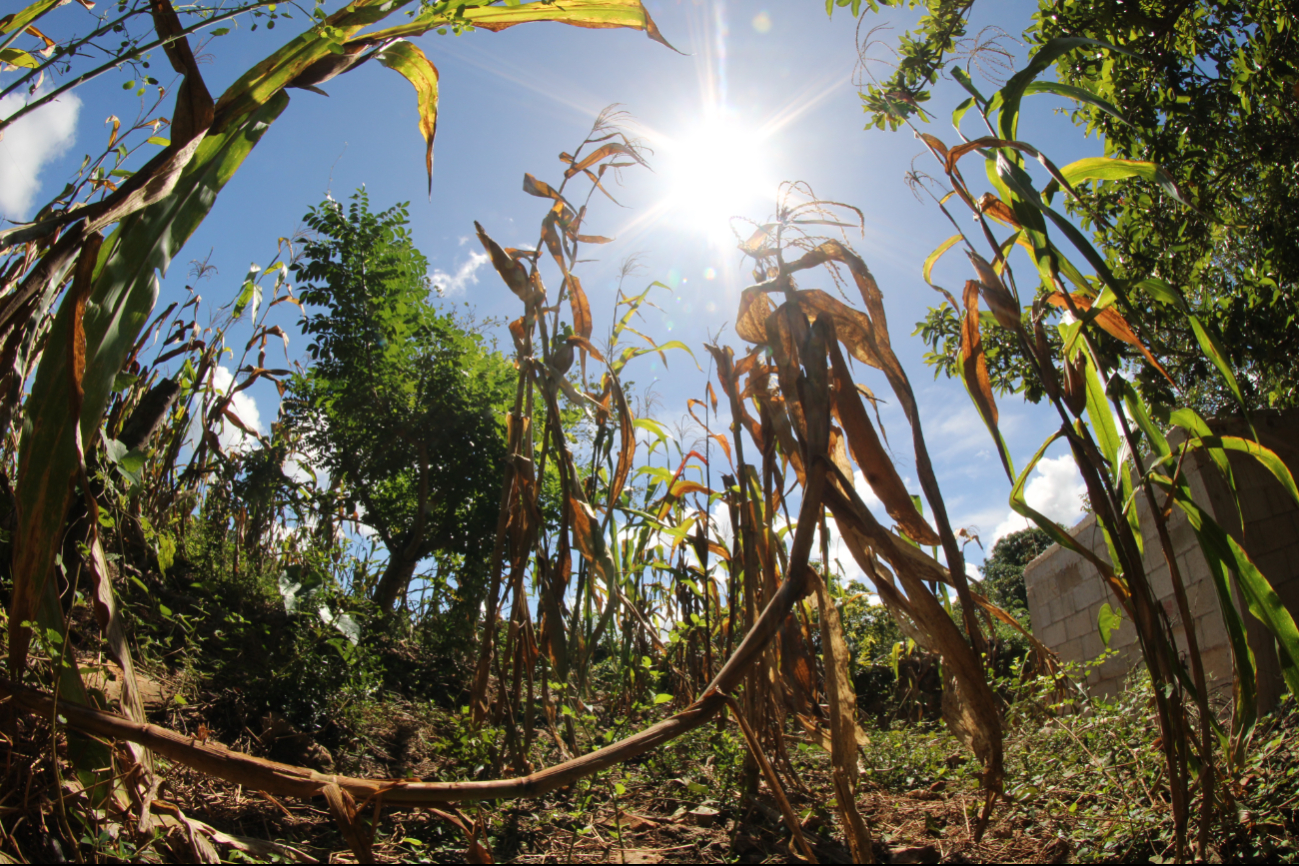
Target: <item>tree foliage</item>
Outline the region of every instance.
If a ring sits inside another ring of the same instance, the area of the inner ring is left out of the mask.
[[[432,304],[427,260],[412,243],[405,203],[373,214],[363,190],[354,195],[348,208],[330,199],[310,211],[305,222],[318,235],[305,243],[301,260],[294,265],[303,301],[315,308],[303,324],[312,365],[289,384],[290,422],[304,430],[306,447],[332,477],[341,480],[345,512],[362,506],[361,521],[377,533],[391,559],[375,590],[375,600],[384,608],[392,607],[422,559],[437,557],[439,579],[454,571],[462,600],[476,599],[495,528],[504,443],[502,421],[516,373],[508,362],[462,321]]]
[[[1158,163],[1175,181],[1176,191],[1135,177],[1079,184],[1080,201],[1068,203],[1071,212],[1093,236],[1115,277],[1126,282],[1150,313],[1142,335],[1161,358],[1182,395],[1175,399],[1167,378],[1134,364],[1142,395],[1163,406],[1181,401],[1211,415],[1237,402],[1218,382],[1177,304],[1166,305],[1140,285],[1153,276],[1172,288],[1222,339],[1241,378],[1241,390],[1248,406],[1285,408],[1299,402],[1299,360],[1286,348],[1299,341],[1299,160],[1299,48],[1292,4],[1270,0],[1212,0],[1115,3],[1110,0],[1043,0],[1023,37],[1038,47],[1063,36],[1091,38],[1121,49],[1068,52],[1055,62],[1057,80],[1086,96],[1072,111],[1074,122],[1104,139],[1107,156]],[[895,74],[862,93],[871,126],[895,128],[912,118],[930,119],[922,109],[946,62],[958,54],[979,51],[963,40],[973,4],[970,0],[934,0],[915,30],[901,37]],[[1001,393],[1020,391],[1035,403],[1043,397],[1016,342],[1004,333],[989,335],[987,346],[990,380]],[[918,328],[933,350],[927,361],[949,376],[954,374],[960,327],[956,318],[936,308]],[[1196,206],[1188,212],[1179,197]]]
[[[1075,110],[1075,122],[1103,136],[1109,156],[1153,161],[1169,171],[1199,213],[1189,213],[1165,191],[1141,180],[1088,184],[1075,211],[1094,234],[1116,276],[1136,284],[1149,277],[1160,278],[1179,292],[1220,334],[1241,377],[1241,386],[1249,405],[1285,407],[1299,403],[1299,360],[1291,348],[1299,342],[1299,93],[1299,44],[1293,4],[1276,0],[1116,3],[1105,0],[1043,4],[1028,35],[1039,44],[1059,35],[1085,35],[1117,45],[1132,54],[1074,52],[1055,65],[1059,80],[1084,88],[1117,107],[1122,121],[1093,106]],[[1226,408],[1235,400],[1218,385],[1182,316],[1173,309],[1150,302],[1149,336],[1192,405],[1209,412]],[[1162,377],[1146,375],[1140,382],[1148,395],[1170,391]]]
[[[981,568],[984,593],[994,604],[1006,610],[1016,612],[1026,624],[1028,607],[1024,571],[1028,563],[1045,551],[1052,543],[1050,537],[1038,527],[1032,527],[1010,533],[997,541]]]

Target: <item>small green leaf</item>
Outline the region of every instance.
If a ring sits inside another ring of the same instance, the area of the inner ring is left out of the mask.
[[[1103,643],[1108,648],[1112,634],[1121,627],[1123,620],[1121,614],[1107,603],[1103,603],[1098,614],[1098,625]]]
[[[127,453],[128,449],[124,444],[115,439],[109,439],[105,438],[103,445],[105,457],[113,464],[118,464]]]
[[[673,699],[674,695],[660,693],[655,695],[654,704],[657,705],[669,702]]]

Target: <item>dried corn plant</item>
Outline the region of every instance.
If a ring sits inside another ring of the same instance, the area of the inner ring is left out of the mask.
[[[171,117],[139,121],[127,133],[168,130],[159,153],[133,172],[121,167],[129,151],[115,123],[104,156],[83,166],[84,176],[41,211],[36,222],[0,232],[0,250],[6,257],[0,275],[0,336],[6,373],[2,404],[7,426],[22,419],[14,492],[17,506],[8,651],[8,676],[20,681],[27,666],[32,624],[62,635],[66,626],[52,574],[69,515],[83,498],[92,517],[96,510],[86,475],[86,459],[109,403],[118,374],[130,358],[159,294],[158,276],[211,210],[218,194],[290,101],[285,88],[312,89],[374,57],[414,84],[430,174],[438,104],[438,69],[407,38],[445,27],[497,30],[535,21],[559,21],[584,28],[632,27],[663,41],[639,0],[581,0],[563,5],[442,2],[419,7],[404,23],[363,33],[411,3],[360,0],[331,15],[318,14],[309,28],[242,75],[216,100],[207,91],[188,34],[216,22],[212,18],[186,28],[169,0],[151,0],[147,7],[157,40],[131,49],[108,65],[73,76],[63,51],[42,62],[29,53],[5,54],[33,70],[13,88],[34,76],[69,74],[64,84],[0,121],[1,130],[60,94],[148,50],[161,46],[180,80]],[[126,676],[128,695],[138,694],[126,645],[111,636],[120,633],[120,622],[101,552],[92,536],[86,577],[99,621]],[[22,33],[44,39],[36,25],[62,3],[41,0],[0,21],[6,47]],[[63,698],[84,705],[89,699],[75,663],[61,669],[58,691]],[[104,746],[86,740],[76,765],[98,769],[110,766],[112,757]],[[130,698],[124,704],[132,719],[144,721],[138,700]],[[228,418],[228,399],[209,408]],[[28,376],[32,383],[30,395],[18,406]],[[233,10],[230,16],[262,6],[256,3]],[[133,5],[126,17],[144,13],[146,7]],[[111,173],[105,170],[110,153],[115,161]],[[194,454],[201,466],[205,446]]]

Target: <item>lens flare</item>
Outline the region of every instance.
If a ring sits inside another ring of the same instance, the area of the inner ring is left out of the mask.
[[[704,122],[694,130],[662,142],[664,161],[663,173],[670,181],[668,208],[670,219],[678,221],[684,229],[702,233],[715,242],[729,244],[733,239],[729,218],[736,215],[749,215],[771,195],[774,188],[762,138],[736,121],[718,118]]]

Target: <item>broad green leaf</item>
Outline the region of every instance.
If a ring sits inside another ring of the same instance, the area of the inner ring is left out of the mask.
[[[670,694],[659,693],[655,695],[654,704],[657,705],[672,701],[674,696]]]
[[[18,32],[25,28],[47,12],[67,2],[67,0],[39,0],[19,11],[0,18],[0,34],[6,34]]]
[[[1157,184],[1171,197],[1190,208],[1195,209],[1193,204],[1184,198],[1171,176],[1166,170],[1152,162],[1096,157],[1078,160],[1060,169],[1061,174],[1071,185],[1090,180],[1112,181],[1135,177]]]
[[[0,62],[8,63],[14,66],[32,69],[36,69],[40,66],[40,62],[29,53],[20,49],[8,48],[0,49]]]
[[[104,455],[108,461],[117,465],[126,454],[128,450],[126,445],[115,439],[109,439],[105,438],[103,444],[103,449]]]
[[[1129,123],[1114,105],[1081,87],[1055,81],[1033,82],[1025,88],[1024,95],[1029,95],[1037,93],[1049,93],[1066,97],[1095,107],[1125,124]]]
[[[400,73],[413,85],[416,91],[421,133],[426,143],[426,167],[430,196],[432,182],[433,150],[437,121],[439,93],[439,72],[420,49],[407,41],[400,40],[385,48],[378,56],[380,63]]]
[[[1021,100],[1029,85],[1048,69],[1058,58],[1071,51],[1089,47],[1105,49],[1129,56],[1136,56],[1131,52],[1105,42],[1083,37],[1057,37],[1046,42],[1033,54],[1025,68],[1014,75],[1007,82],[993,97],[989,106],[989,112],[998,111],[999,133],[1003,139],[1014,140],[1017,136],[1017,123]]]

